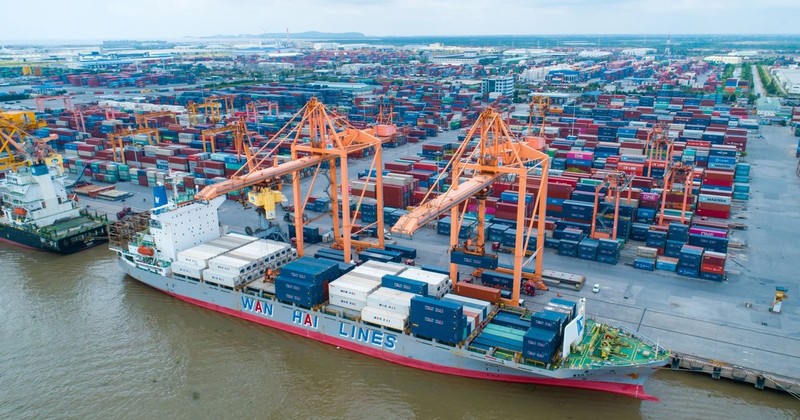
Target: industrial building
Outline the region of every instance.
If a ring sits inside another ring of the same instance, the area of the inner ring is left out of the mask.
[[[505,96],[513,96],[514,90],[514,76],[504,76],[502,77],[495,77],[483,79],[481,87],[481,94],[494,93],[499,93]]]
[[[786,93],[796,95],[800,94],[800,68],[796,67],[783,67],[775,70],[775,76]]]

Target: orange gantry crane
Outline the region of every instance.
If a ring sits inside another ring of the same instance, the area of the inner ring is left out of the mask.
[[[621,197],[623,192],[627,192],[627,204],[631,204],[632,196],[632,192],[631,183],[634,178],[621,171],[614,171],[606,174],[601,182],[595,186],[595,190],[594,211],[592,219],[590,237],[594,239],[600,239],[600,238],[617,240],[617,230],[619,219],[619,208]],[[609,202],[613,203],[613,223],[611,232],[605,232],[597,231],[597,218],[605,216],[605,214],[601,213],[599,205],[602,188],[606,188],[604,202]]]
[[[682,201],[678,210],[680,214],[680,223],[687,224],[689,220],[687,214],[689,206],[689,198],[692,193],[694,169],[692,166],[681,162],[676,162],[668,166],[664,175],[664,182],[660,205],[660,211],[657,216],[659,225],[664,226],[669,224],[670,220],[665,217],[665,209],[667,208],[668,194],[671,192],[682,192]]]
[[[382,191],[382,177],[380,169],[382,165],[381,139],[375,136],[373,130],[360,130],[342,124],[341,120],[330,114],[321,102],[312,97],[302,110],[272,138],[283,138],[273,149],[267,150],[267,145],[249,155],[247,163],[228,180],[207,186],[194,197],[199,201],[208,201],[227,193],[249,187],[272,188],[280,184],[283,176],[292,175],[292,182],[296,245],[299,256],[304,254],[303,229],[304,225],[303,212],[323,163],[327,163],[329,172],[334,242],[344,251],[344,260],[350,262],[353,246],[384,246],[384,238],[379,233],[377,245],[352,239],[354,218],[350,211],[350,197],[347,155],[373,146],[375,150],[370,170],[376,169],[376,182],[378,190]],[[291,142],[291,161],[279,164],[274,159],[274,153],[283,142]],[[316,168],[306,196],[301,193],[299,172],[306,168]],[[378,212],[377,231],[383,233],[383,205],[382,194],[376,194]],[[363,195],[358,200],[355,212],[360,208]],[[296,128],[291,126],[299,118]],[[340,200],[343,204],[340,216]]]
[[[484,234],[485,214],[485,203],[493,183],[500,179],[515,180],[518,187],[518,205],[516,219],[516,234],[512,273],[514,280],[511,299],[504,303],[518,307],[523,278],[527,277],[541,288],[546,288],[542,281],[542,264],[549,157],[535,146],[542,143],[542,138],[526,137],[519,139],[512,134],[498,112],[488,107],[480,116],[443,171],[439,178],[452,171],[452,183],[448,191],[428,201],[430,190],[419,206],[400,218],[390,231],[394,233],[410,236],[425,225],[436,220],[449,210],[451,217],[450,247],[451,251],[450,275],[452,279],[457,279],[458,263],[466,263],[469,257],[455,261],[452,254],[459,253],[476,256],[483,262],[474,266],[479,269],[485,268],[502,270],[497,268],[497,256],[486,255]],[[534,168],[540,168],[542,174],[539,184],[539,191],[534,204],[534,215],[538,215],[539,223],[536,223],[536,249],[531,258],[535,258],[536,269],[533,274],[523,273],[523,262],[534,225],[535,217],[531,217],[526,229],[525,217],[526,209],[525,203],[528,175]],[[473,197],[478,200],[478,234],[475,243],[459,244],[458,238],[466,202]],[[466,150],[471,141],[477,139],[479,144],[471,151]]]
[[[672,162],[674,147],[674,142],[669,136],[668,126],[663,123],[656,125],[649,131],[645,146],[645,153],[646,159],[645,166],[647,176],[653,177],[653,169],[663,169],[666,173],[666,169]],[[663,186],[663,179],[654,178],[658,186]]]
[[[247,134],[246,124],[241,118],[224,126],[203,130],[201,133],[201,139],[203,147],[203,151],[207,152],[209,147],[206,144],[210,144],[210,150],[212,153],[216,152],[216,142],[215,138],[217,134],[228,133],[233,133],[234,137],[234,143],[237,155],[241,156],[244,148],[244,138]]]
[[[259,114],[262,109],[266,109],[268,114],[276,116],[279,114],[279,108],[277,102],[267,101],[252,101],[245,104],[245,109],[246,121],[255,123],[259,122],[258,119]]]
[[[71,96],[67,95],[53,95],[49,96],[41,95],[34,98],[35,105],[37,112],[45,112],[45,102],[59,99],[63,101],[64,109],[68,111],[73,111],[74,109]]]

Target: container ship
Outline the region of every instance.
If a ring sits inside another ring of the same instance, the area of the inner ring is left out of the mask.
[[[109,226],[110,248],[118,255],[120,268],[132,278],[174,297],[199,306],[394,363],[438,373],[500,381],[552,385],[603,391],[652,400],[656,398],[644,393],[643,384],[650,375],[667,363],[668,351],[644,337],[627,330],[602,324],[586,317],[583,299],[577,303],[555,298],[540,312],[501,306],[498,291],[496,300],[487,293],[488,301],[458,294],[447,275],[400,264],[370,261],[357,265],[321,258],[297,257],[297,251],[287,244],[229,232],[219,224],[217,210],[226,198],[218,197],[205,203],[177,196],[163,205]]]
[[[107,242],[107,217],[90,213],[78,204],[67,192],[65,186],[66,177],[62,170],[60,158],[51,164],[39,163],[28,166],[21,166],[7,173],[4,180],[0,180],[0,193],[2,197],[2,217],[0,217],[0,241],[6,242],[25,247],[63,254],[69,254],[102,244]]]

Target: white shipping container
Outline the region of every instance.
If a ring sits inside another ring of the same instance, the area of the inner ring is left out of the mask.
[[[406,328],[408,321],[408,315],[406,315],[378,308],[367,306],[362,309],[361,314],[362,320],[366,322],[387,327],[395,330],[402,331]]]
[[[203,268],[207,267],[207,261],[210,259],[220,255],[227,251],[226,249],[212,246],[205,244],[203,244],[177,253],[177,260],[183,262],[202,266]]]
[[[204,267],[197,265],[178,261],[174,261],[170,266],[174,274],[177,274],[196,279],[202,279],[202,271]]]
[[[449,292],[450,289],[449,284],[449,276],[443,274],[426,271],[414,268],[410,268],[398,275],[401,277],[413,280],[422,281],[428,284],[428,294],[440,298]]]
[[[209,245],[227,249],[228,250],[232,250],[241,246],[240,243],[223,238],[218,238],[205,243]]]
[[[211,269],[223,272],[239,275],[254,270],[257,266],[257,264],[251,261],[240,259],[226,255],[222,255],[217,257],[213,258],[208,261],[208,267]]]
[[[476,317],[478,318],[478,322],[482,322],[484,318],[482,312],[478,309],[466,306],[463,306],[462,309],[463,313],[469,317]]]
[[[387,263],[371,260],[366,262],[359,267],[378,269],[378,270],[385,271],[392,275],[396,275],[402,272],[407,269],[407,266],[401,264],[395,263]]]
[[[477,308],[481,311],[483,315],[487,315],[491,309],[491,303],[481,300],[448,293],[443,298],[460,303],[466,307],[472,307]]]
[[[357,267],[346,274],[348,275],[372,281],[382,281],[382,277],[387,273],[372,269]]]
[[[416,294],[401,291],[384,287],[380,287],[367,296],[367,306],[383,309],[402,314],[409,315],[410,311],[411,300]]]
[[[268,240],[260,239],[245,245],[237,249],[237,251],[251,253],[260,257],[275,257],[289,253],[289,245]]]
[[[256,241],[258,238],[250,236],[234,233],[229,233],[221,237],[227,240],[235,241],[243,245]]]
[[[336,294],[342,296],[348,296],[355,299],[364,301],[366,304],[367,296],[373,291],[380,287],[380,282],[349,276],[349,274],[329,283],[329,294]]]
[[[255,275],[237,275],[212,269],[205,269],[202,273],[203,280],[209,282],[229,287],[235,287],[255,279]]]
[[[262,279],[258,280],[252,282],[247,285],[248,288],[252,288],[257,290],[261,290],[268,293],[272,294],[276,294],[275,284],[272,282],[267,282]]]
[[[331,292],[329,295],[329,301],[331,305],[339,306],[343,308],[355,310],[360,312],[366,305],[366,301],[357,299],[350,296],[335,294]]]

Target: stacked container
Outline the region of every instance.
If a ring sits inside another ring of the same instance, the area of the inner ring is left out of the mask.
[[[366,306],[361,311],[362,320],[366,322],[378,325],[400,331],[404,331],[407,326],[410,311],[411,301],[415,294],[401,291],[385,287],[380,287],[367,296]]]
[[[463,305],[450,302],[437,300],[430,297],[414,296],[411,301],[410,326],[413,334],[451,344],[458,343],[466,337],[467,320],[463,313]]]
[[[304,307],[309,308],[325,302],[329,283],[339,275],[338,263],[331,261],[327,261],[306,257],[302,257],[283,267],[280,274],[275,280],[276,296],[279,300],[292,303]]]
[[[330,304],[355,311],[360,311],[367,306],[367,299],[368,295],[380,287],[380,281],[362,277],[355,275],[351,272],[337,279],[329,284],[329,294]]]
[[[682,247],[678,261],[677,268],[677,274],[686,277],[698,277],[702,262],[703,248],[689,245],[686,245]]]
[[[452,286],[448,275],[413,268],[409,268],[396,275],[403,278],[427,283],[427,295],[432,297],[441,298],[451,290]]]
[[[525,334],[523,338],[523,343],[522,347],[523,357],[534,360],[541,363],[547,364],[551,362],[556,348],[556,332],[554,331],[541,328],[531,327]]]

